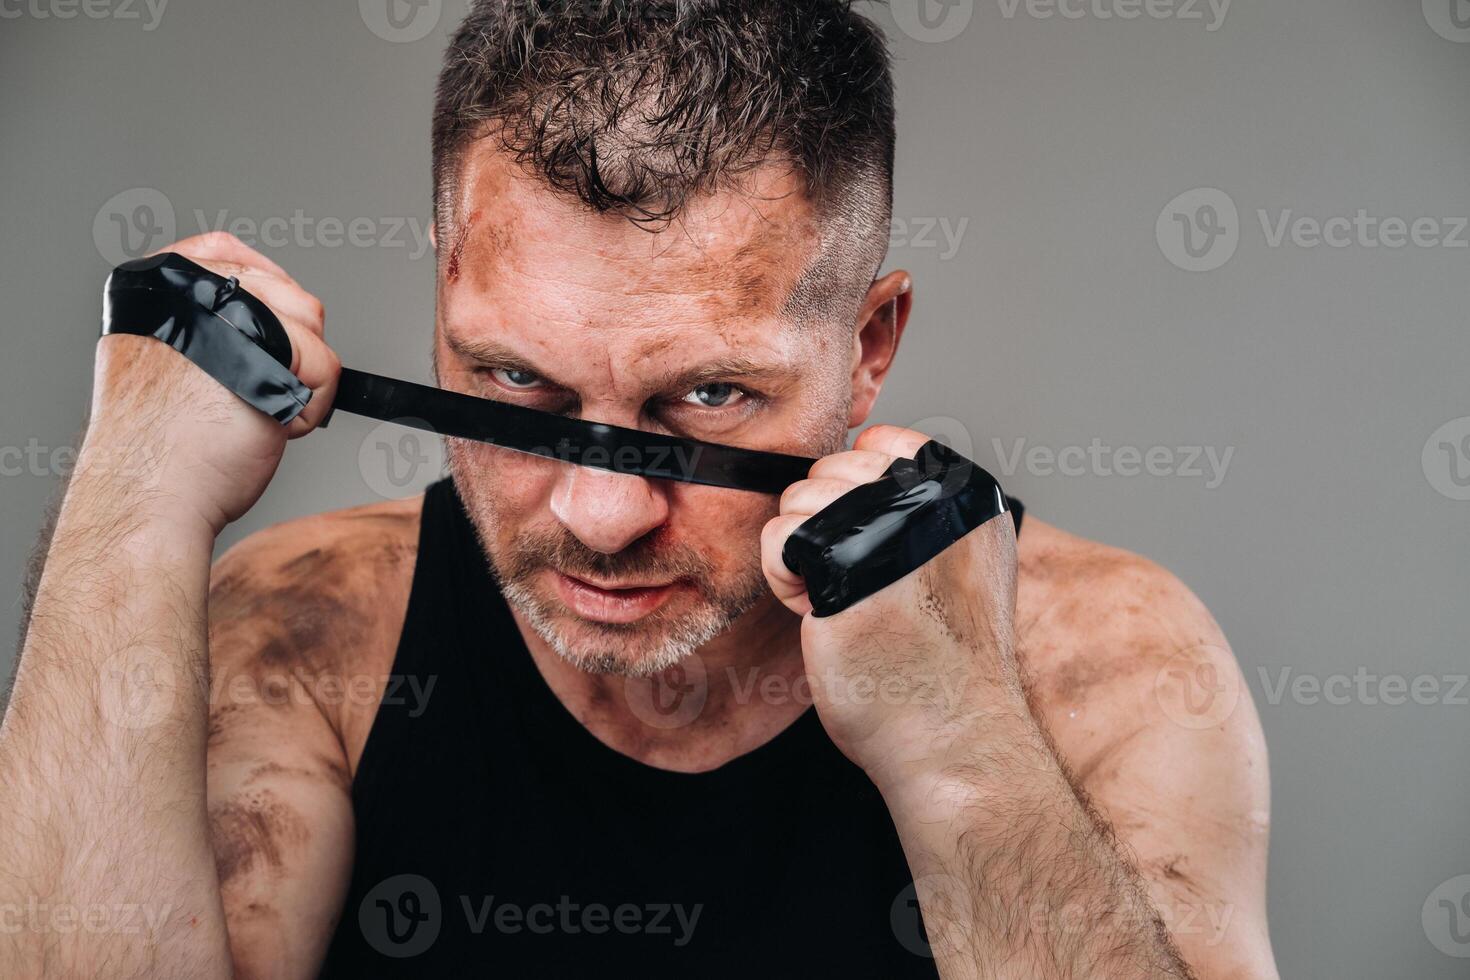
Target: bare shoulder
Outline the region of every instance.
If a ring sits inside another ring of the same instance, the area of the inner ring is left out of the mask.
[[[1073,733],[1093,737],[1106,734],[1118,724],[1173,711],[1168,682],[1175,671],[1206,665],[1222,675],[1214,680],[1229,683],[1231,697],[1241,694],[1234,657],[1218,624],[1200,599],[1170,571],[1141,555],[1081,538],[1029,517],[1019,541],[1016,629],[1035,704],[1043,711],[1056,736],[1064,740]],[[1210,715],[1219,713],[1223,705],[1212,705],[1187,720],[1201,728],[1211,728]]]
[[[1247,684],[1219,624],[1186,584],[1147,558],[1080,538],[1029,518],[1020,540],[1015,631],[1035,713],[1044,720],[1076,781],[1144,861],[1164,861],[1157,873],[1185,877],[1200,858],[1178,858],[1177,837],[1192,835],[1198,844],[1264,854],[1270,805],[1266,744]]]
[[[306,701],[327,717],[350,750],[365,737],[378,697],[365,689],[389,673],[406,608],[416,556],[421,498],[351,508],[289,521],[255,533],[227,551],[214,565],[209,602],[210,651],[215,699],[211,728],[218,730],[249,696]]]

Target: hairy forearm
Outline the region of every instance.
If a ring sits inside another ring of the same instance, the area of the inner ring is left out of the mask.
[[[228,947],[208,831],[205,801],[206,647],[205,609],[213,531],[160,494],[116,478],[84,450],[57,522],[31,613],[9,710],[0,729],[0,972],[8,976],[228,976]]]
[[[941,765],[899,787],[883,788],[912,870],[930,944],[941,974],[947,978],[1084,978],[1193,977],[1170,940],[1137,875],[1122,856],[1108,828],[1072,786],[1043,732],[1022,709],[989,714],[972,740],[962,739]]]

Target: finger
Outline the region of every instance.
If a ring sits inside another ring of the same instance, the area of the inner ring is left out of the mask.
[[[271,277],[264,277],[252,270],[237,275],[242,287],[266,305],[283,321],[292,320],[309,329],[318,337],[323,336],[325,310],[320,300],[297,285]]]
[[[318,427],[329,412],[335,399],[341,368],[339,357],[322,339],[299,325],[287,324],[287,330],[291,335],[294,358],[293,371],[312,391],[312,397],[299,416],[291,422],[287,429],[288,436],[293,439],[306,434]]]
[[[257,268],[274,277],[291,283],[295,282],[283,268],[260,252],[247,245],[236,236],[226,232],[214,231],[192,236],[168,246],[165,250],[177,252],[197,261],[201,259],[210,259],[235,263],[247,267]]]
[[[819,459],[810,470],[809,479],[825,479],[843,480],[855,484],[871,483],[881,478],[895,460],[888,454],[863,450],[852,450]]]
[[[806,615],[812,608],[804,580],[787,568],[781,557],[781,553],[787,539],[807,518],[799,515],[783,515],[772,519],[763,527],[761,539],[762,568],[773,593],[781,602],[798,615]]]
[[[780,501],[780,514],[805,517],[817,514],[859,485],[850,481],[834,479],[815,479],[802,481],[793,484],[784,491]]]
[[[854,444],[855,449],[865,450],[883,453],[895,458],[899,457],[912,459],[924,445],[931,441],[931,437],[917,431],[896,426],[883,424],[872,426],[859,435]]]
[[[225,246],[198,249],[188,244],[204,237],[197,236],[175,245],[179,253],[219,276],[236,278],[243,289],[263,302],[282,320],[295,318],[321,336],[324,329],[324,309],[321,301],[283,273],[277,274],[280,268],[240,243],[238,250]]]

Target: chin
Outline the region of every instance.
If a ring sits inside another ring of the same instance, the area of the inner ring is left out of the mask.
[[[755,597],[723,605],[699,598],[690,606],[679,610],[661,609],[658,613],[631,623],[613,624],[588,621],[577,616],[556,600],[517,583],[506,582],[501,585],[506,598],[534,630],[563,660],[586,673],[627,677],[645,677],[655,675],[681,663],[730,627],[734,620],[755,602]]]

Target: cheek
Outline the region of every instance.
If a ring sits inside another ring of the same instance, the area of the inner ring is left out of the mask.
[[[765,524],[779,513],[779,502],[776,497],[731,490],[682,484],[675,487],[671,511],[671,527],[677,539],[706,557],[719,570],[751,565],[759,562],[760,535]]]
[[[513,528],[545,507],[554,484],[557,464],[552,461],[475,442],[449,440],[449,455],[456,481],[479,506],[492,508],[497,522],[508,524]]]

